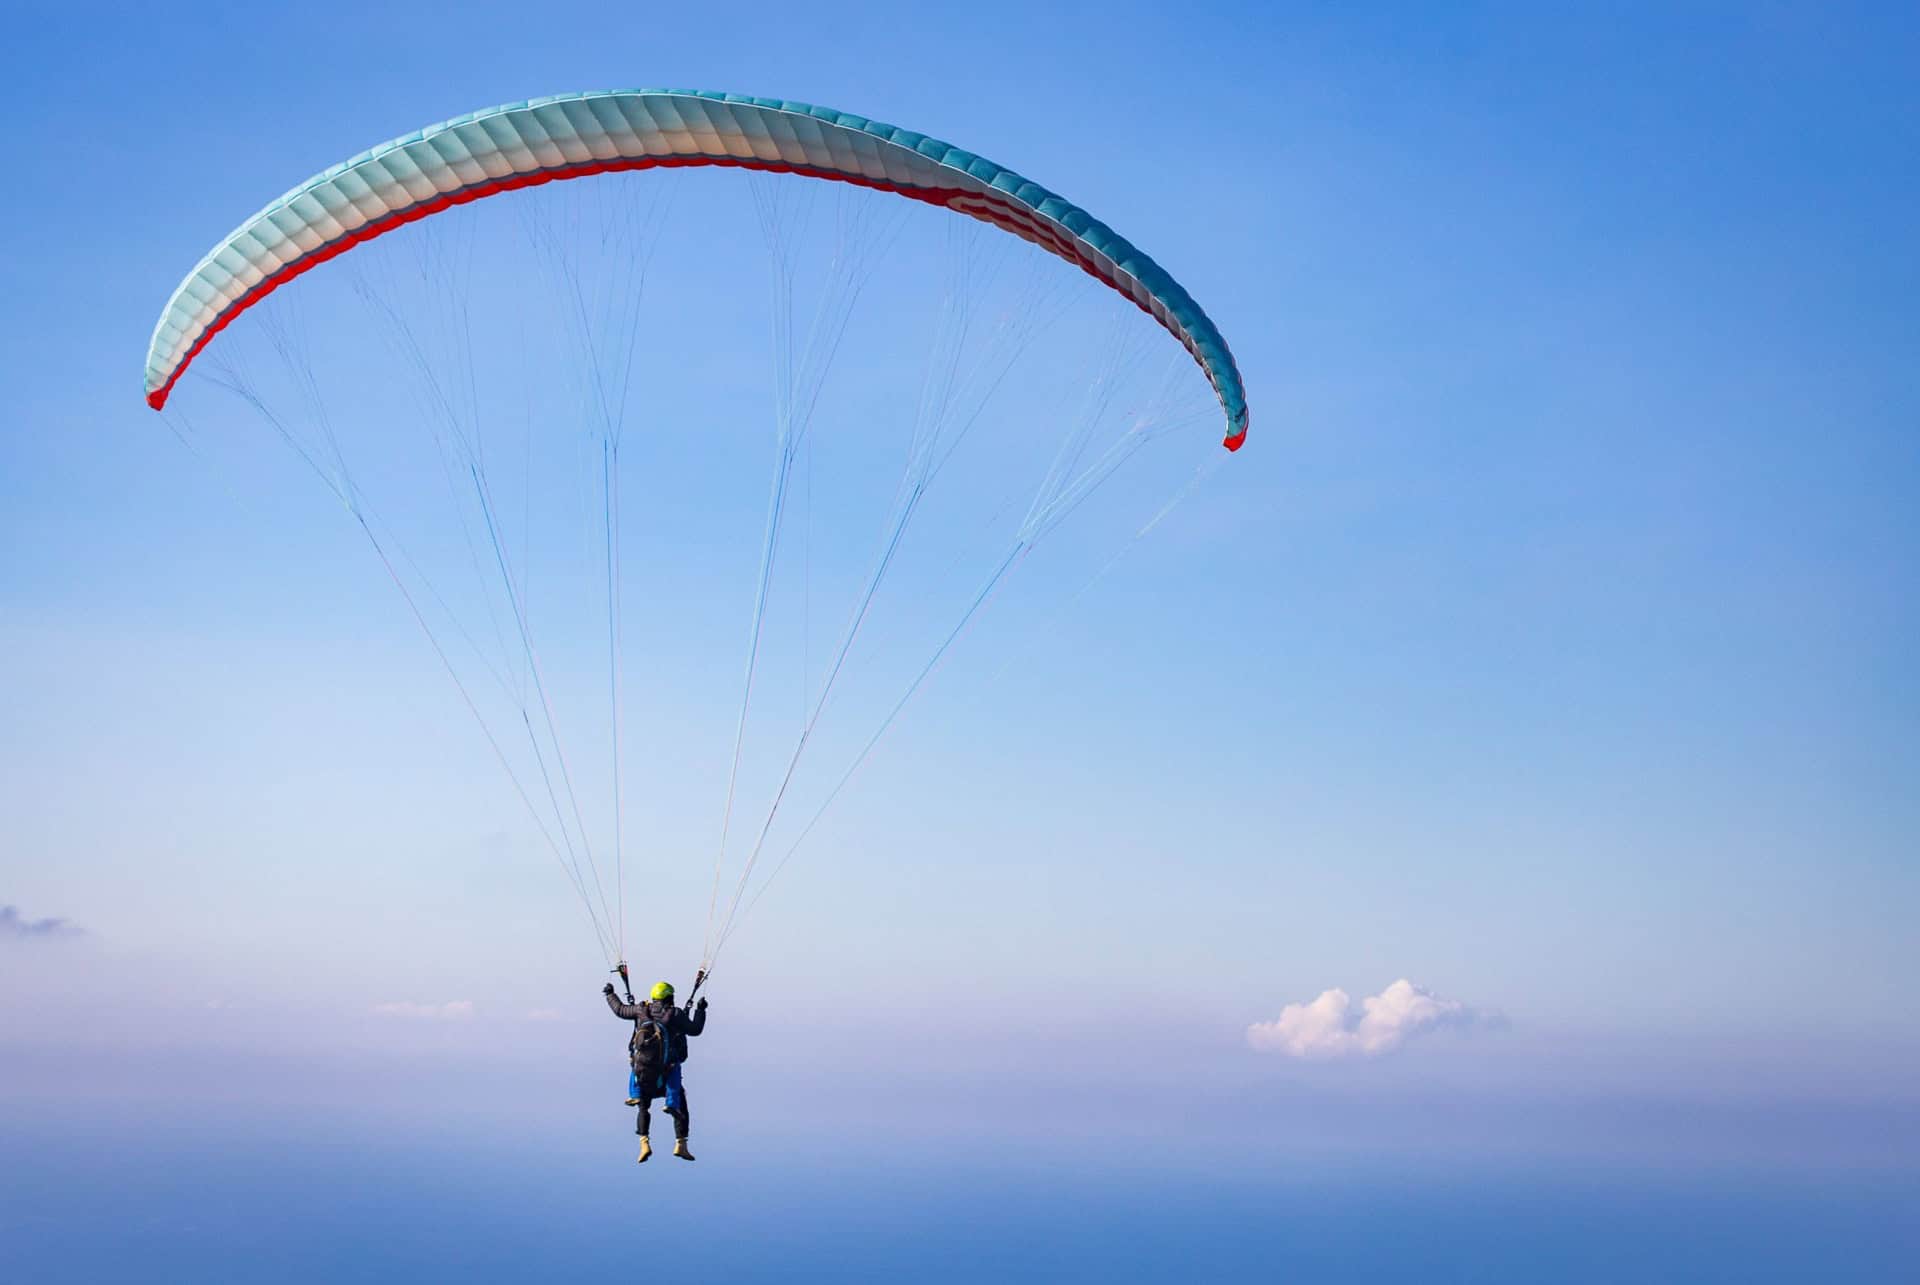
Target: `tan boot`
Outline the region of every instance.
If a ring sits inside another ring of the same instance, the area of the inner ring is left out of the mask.
[[[639,1149],[636,1163],[644,1163],[649,1160],[652,1154],[652,1150],[648,1136],[641,1134]]]
[[[685,1138],[676,1138],[672,1154],[677,1157],[692,1162],[695,1158],[689,1149]]]

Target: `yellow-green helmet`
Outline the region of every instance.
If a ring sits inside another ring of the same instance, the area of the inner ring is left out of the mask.
[[[655,1001],[670,1000],[674,997],[674,987],[666,981],[661,981],[654,984],[650,992],[650,998]]]

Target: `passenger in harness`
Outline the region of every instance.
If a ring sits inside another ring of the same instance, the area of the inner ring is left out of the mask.
[[[646,1163],[652,1153],[649,1137],[651,1100],[664,1096],[666,1111],[675,1124],[674,1156],[690,1161],[695,1159],[688,1147],[689,1115],[681,1068],[688,1055],[687,1038],[703,1033],[706,1017],[707,999],[699,999],[691,1015],[673,1004],[674,987],[663,980],[652,987],[649,1000],[643,1003],[622,1002],[611,982],[602,989],[611,1011],[618,1017],[632,1022],[628,1105],[637,1107],[636,1131],[641,1139],[637,1162]]]

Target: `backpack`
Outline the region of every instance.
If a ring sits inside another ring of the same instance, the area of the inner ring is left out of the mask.
[[[667,1027],[660,1020],[650,1017],[636,1023],[630,1042],[630,1055],[633,1068],[645,1083],[649,1078],[657,1079],[665,1075],[668,1065],[670,1045]]]

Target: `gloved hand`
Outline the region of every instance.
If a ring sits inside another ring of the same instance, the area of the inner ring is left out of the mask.
[[[612,983],[608,982],[603,987],[603,994],[610,996],[616,995],[616,990]]]
[[[708,1004],[706,997],[700,997],[696,1003],[696,1011],[703,1011],[707,1008]]]

